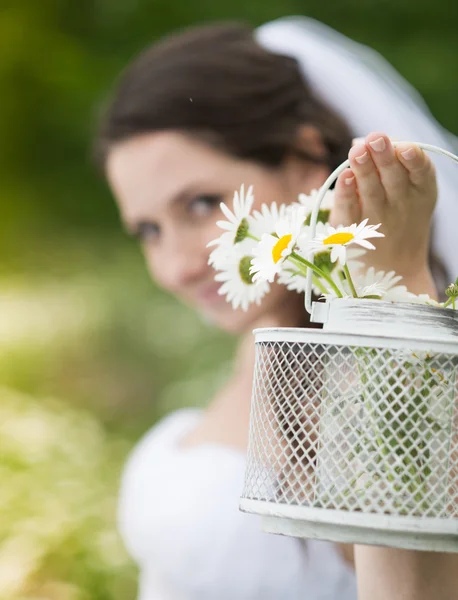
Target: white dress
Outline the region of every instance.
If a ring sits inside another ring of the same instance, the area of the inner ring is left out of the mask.
[[[127,464],[122,481],[119,511],[119,525],[125,544],[140,568],[139,600],[357,600],[355,573],[345,562],[332,544],[325,542],[300,540],[261,532],[260,517],[239,512],[238,505],[243,485],[245,462],[243,453],[222,445],[208,444],[183,449],[179,445],[181,437],[202,419],[202,411],[195,409],[185,409],[171,414],[151,430],[136,447]]]

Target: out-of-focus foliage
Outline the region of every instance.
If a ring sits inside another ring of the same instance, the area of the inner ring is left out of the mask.
[[[173,29],[204,21],[241,18],[255,25],[287,14],[305,14],[320,19],[346,34],[379,50],[418,88],[441,123],[457,133],[457,41],[458,3],[454,0],[432,3],[426,0],[306,0],[153,0],[2,0],[0,14],[0,350],[0,600],[132,600],[135,572],[115,533],[115,500],[123,460],[138,436],[168,410],[187,404],[204,404],[226,372],[233,343],[156,289],[149,281],[138,250],[122,234],[111,197],[90,163],[90,146],[98,111],[115,77],[130,58],[149,42]]]
[[[58,277],[62,256],[47,257],[49,268],[40,273],[3,275],[0,296],[0,555],[0,600],[127,600],[134,597],[135,571],[115,531],[115,505],[122,465],[137,437],[168,409],[205,402],[223,375],[230,348],[221,342],[223,338],[160,292],[155,292],[143,274],[143,265],[137,254],[104,242],[111,260],[84,250],[76,257],[67,239],[60,244],[72,259],[73,272]]]
[[[25,597],[55,600],[84,600],[92,598],[115,599],[123,600],[132,587],[132,572],[127,567],[126,557],[113,525],[115,509],[116,474],[121,457],[125,454],[127,442],[117,436],[108,436],[99,423],[89,412],[73,408],[67,403],[33,398],[2,388],[0,411],[0,453],[2,457],[0,470],[0,599],[15,600]]]

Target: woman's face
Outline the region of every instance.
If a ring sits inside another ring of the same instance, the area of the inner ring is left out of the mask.
[[[220,209],[220,201],[232,206],[233,193],[244,183],[246,187],[253,185],[255,199],[254,208],[259,208],[262,203],[283,203],[295,200],[298,194],[320,186],[325,175],[321,167],[303,169],[304,165],[292,159],[279,169],[268,169],[254,163],[236,159],[216,150],[211,146],[179,133],[171,132],[155,132],[132,138],[116,144],[109,153],[107,161],[107,177],[118,204],[126,229],[140,240],[152,276],[161,286],[195,309],[209,321],[228,331],[241,332],[249,328],[266,314],[284,306],[290,293],[280,286],[275,286],[260,306],[252,305],[247,312],[235,310],[218,292],[220,284],[214,280],[215,271],[208,263],[210,251],[206,244],[220,235],[222,231],[215,225],[218,219],[224,218]]]

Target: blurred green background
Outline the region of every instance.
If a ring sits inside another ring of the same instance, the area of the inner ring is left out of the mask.
[[[135,570],[126,555],[115,530],[116,495],[123,459],[140,435],[164,413],[182,405],[205,404],[227,370],[234,341],[209,328],[159,291],[149,282],[139,250],[123,235],[110,194],[90,164],[90,144],[100,106],[115,77],[128,60],[153,39],[176,27],[219,19],[244,19],[254,25],[283,15],[307,14],[380,51],[422,93],[439,122],[457,134],[457,41],[458,3],[454,0],[433,3],[428,0],[280,0],[77,0],[3,0],[0,9],[0,201],[0,394],[0,600],[127,600],[135,598]]]

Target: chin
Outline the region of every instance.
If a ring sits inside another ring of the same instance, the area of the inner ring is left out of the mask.
[[[255,326],[261,312],[263,312],[261,307],[256,305],[251,307],[246,311],[239,309],[235,310],[229,305],[223,309],[216,312],[212,312],[208,311],[203,314],[203,319],[210,324],[228,333],[236,335],[246,333],[252,330]]]
[[[201,315],[202,320],[228,333],[235,335],[248,333],[258,327],[279,326],[280,321],[285,326],[293,326],[299,319],[297,315],[305,314],[303,306],[303,299],[295,292],[287,292],[283,286],[274,285],[270,292],[262,301],[260,305],[251,304],[246,312],[240,308],[234,310],[231,304],[221,299],[222,301],[209,306],[200,305],[197,310]]]

